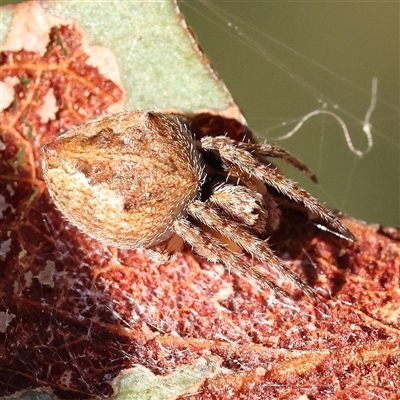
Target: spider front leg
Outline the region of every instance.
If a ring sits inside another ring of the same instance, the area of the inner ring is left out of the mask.
[[[213,230],[221,234],[228,239],[232,241],[248,253],[255,259],[261,262],[266,263],[271,267],[275,269],[283,276],[291,280],[302,292],[315,299],[319,298],[312,288],[304,282],[291,270],[285,266],[282,262],[271,250],[266,240],[262,240],[257,237],[252,235],[247,229],[245,225],[237,223],[222,216],[208,205],[200,201],[193,201],[188,207],[187,211],[193,218],[201,222]],[[267,284],[263,281],[269,281],[263,273],[246,264],[245,268],[248,274],[254,276],[253,268],[257,273],[257,278],[263,285]]]
[[[154,263],[159,264],[164,264],[169,261],[169,260],[174,253],[181,251],[184,243],[181,237],[175,234],[166,241],[152,247],[146,248],[147,253],[149,257]]]
[[[174,229],[176,233],[196,251],[196,253],[214,263],[221,263],[226,267],[228,271],[234,271],[245,278],[249,276],[253,278],[259,283],[261,287],[271,289],[276,293],[285,297],[291,298],[290,294],[271,281],[261,272],[255,268],[247,264],[240,255],[235,253],[214,237],[208,233],[193,225],[187,219],[178,219],[174,221]]]
[[[276,229],[279,223],[280,212],[276,203],[271,197],[265,196],[248,188],[249,187],[222,183],[214,187],[211,195],[206,202],[217,207],[223,211],[225,215],[236,221],[241,223],[253,229],[258,233],[263,233],[267,225],[273,229]]]
[[[201,140],[202,148],[207,151],[212,150],[218,151],[224,168],[226,172],[237,177],[247,184],[251,182],[254,178],[259,181],[265,183],[295,202],[302,204],[313,213],[323,219],[338,233],[344,238],[351,241],[355,240],[354,236],[328,208],[323,205],[306,191],[298,186],[291,180],[278,173],[276,169],[261,162],[248,151],[241,148],[237,141],[235,146],[231,140],[227,141],[223,141],[224,137],[213,138],[207,137]]]
[[[216,137],[206,137],[202,139],[201,144],[204,149],[210,149],[212,148],[216,150],[225,145],[229,145],[247,151],[258,158],[263,157],[273,157],[282,159],[296,168],[301,171],[314,182],[317,182],[317,176],[303,163],[291,154],[282,148],[264,143],[260,143],[242,142],[236,141],[225,136],[218,136]]]

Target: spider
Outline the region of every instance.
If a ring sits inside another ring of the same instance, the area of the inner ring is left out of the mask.
[[[279,173],[275,167],[266,160],[266,156],[282,158],[314,179],[307,167],[283,149],[271,145],[237,141],[225,136],[205,136],[198,141],[180,116],[145,110],[137,110],[120,113],[76,127],[44,146],[43,171],[49,192],[55,204],[66,218],[87,234],[103,243],[124,249],[146,248],[156,262],[163,262],[187,242],[199,255],[214,263],[221,263],[229,270],[255,278],[263,288],[269,288],[281,295],[290,296],[257,268],[250,265],[238,250],[243,250],[260,262],[268,264],[290,280],[309,296],[315,297],[314,290],[305,283],[274,254],[264,236],[267,231],[275,229],[279,224],[279,207],[269,192],[271,188],[320,217],[340,236],[352,241],[355,237],[332,212],[292,181]]]

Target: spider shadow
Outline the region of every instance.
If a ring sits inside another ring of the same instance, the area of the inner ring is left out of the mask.
[[[295,262],[298,267],[298,272],[306,283],[312,288],[317,288],[322,275],[326,287],[318,290],[318,294],[328,298],[333,298],[338,295],[347,282],[346,271],[351,269],[351,263],[347,252],[342,251],[347,245],[346,241],[330,232],[321,230],[318,226],[327,226],[324,221],[313,216],[299,205],[288,201],[276,192],[274,195],[280,202],[281,217],[278,229],[270,234],[269,240],[276,255],[285,261]],[[326,258],[327,263],[321,264],[321,258]]]

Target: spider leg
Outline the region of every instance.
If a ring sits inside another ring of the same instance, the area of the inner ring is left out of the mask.
[[[262,156],[278,158],[282,159],[304,173],[307,176],[314,182],[317,182],[317,176],[303,163],[291,154],[280,147],[263,143],[256,143],[236,141],[225,136],[218,136],[216,137],[206,137],[201,140],[201,146],[205,149],[211,146],[215,149],[219,148],[224,145],[230,145],[248,152],[256,156]]]
[[[254,156],[244,149],[238,148],[230,144],[223,144],[219,147],[214,147],[213,142],[207,140],[205,150],[218,150],[224,169],[231,174],[239,177],[245,182],[254,178],[267,184],[294,201],[303,204],[306,208],[326,221],[331,227],[345,238],[351,241],[355,240],[354,236],[328,208],[323,205],[306,191],[298,186],[291,180],[278,173],[276,169],[260,162]]]
[[[271,197],[265,196],[246,187],[222,183],[214,187],[212,193],[207,202],[219,208],[229,217],[254,229],[256,232],[261,233],[265,231],[267,222],[274,230],[279,223],[280,212],[276,203]]]
[[[262,240],[254,236],[248,231],[244,225],[229,220],[219,215],[216,211],[206,204],[200,201],[194,201],[188,206],[187,213],[197,220],[221,233],[222,235],[236,243],[258,261],[266,263],[277,270],[280,274],[290,279],[302,292],[315,299],[318,299],[318,297],[313,289],[299,278],[300,277],[282,263],[282,261],[270,250],[267,240]]]
[[[256,280],[263,288],[268,288],[272,290],[276,293],[285,297],[291,298],[290,294],[271,281],[261,272],[255,268],[249,265],[237,254],[227,248],[215,238],[208,233],[193,225],[185,219],[178,219],[174,221],[174,231],[181,237],[201,256],[214,263],[222,263],[228,270],[232,270],[238,273],[243,277],[250,276]]]
[[[183,241],[181,237],[175,234],[171,238],[166,241],[159,244],[146,249],[147,253],[149,257],[154,263],[159,264],[164,264],[170,260],[171,255],[181,250],[183,246]]]

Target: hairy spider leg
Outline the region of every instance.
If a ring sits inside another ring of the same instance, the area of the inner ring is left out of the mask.
[[[224,265],[229,272],[231,270],[236,272],[244,278],[248,276],[254,278],[261,287],[273,290],[274,292],[287,298],[291,298],[290,294],[270,280],[261,272],[257,269],[251,266],[238,254],[228,248],[217,239],[208,233],[202,230],[198,227],[191,224],[188,220],[180,218],[174,221],[174,231],[180,236],[201,256],[214,263],[220,263]]]
[[[315,299],[318,299],[318,297],[313,289],[306,283],[302,281],[300,277],[282,263],[282,260],[274,254],[270,248],[267,240],[262,240],[251,234],[244,225],[232,221],[223,216],[219,215],[215,210],[205,203],[196,200],[189,205],[187,210],[189,215],[211,228],[219,232],[224,236],[238,245],[255,259],[270,266],[278,271],[283,276],[291,280],[302,292]],[[259,273],[259,279],[267,279],[264,274]],[[245,265],[247,269],[252,267]]]
[[[202,139],[201,146],[205,149],[212,147],[213,149],[219,148],[223,145],[230,145],[248,152],[256,156],[280,158],[304,173],[307,176],[314,182],[317,183],[317,178],[314,172],[310,170],[307,166],[287,151],[277,146],[271,145],[264,143],[256,143],[236,141],[225,136],[219,136],[215,137],[206,137]]]
[[[221,209],[226,215],[239,222],[254,229],[257,233],[261,233],[265,232],[267,224],[271,229],[276,229],[279,224],[280,212],[277,204],[271,196],[267,196],[243,186],[221,183],[213,188],[212,193],[206,202]]]
[[[309,210],[323,219],[337,232],[350,241],[354,241],[355,237],[328,208],[323,205],[306,191],[298,186],[291,180],[278,173],[276,169],[262,163],[249,152],[234,145],[228,140],[224,145],[221,140],[223,137],[217,137],[219,140],[214,143],[212,139],[202,142],[203,150],[214,150],[219,152],[222,164],[226,172],[236,176],[246,183],[253,177],[260,181],[265,183],[295,202],[303,204]]]
[[[255,231],[260,233],[264,231],[267,221],[269,217],[269,213],[264,203],[264,200],[262,194],[255,192],[244,186],[240,186],[222,183],[221,183],[213,187],[211,195],[207,200],[207,202],[221,209],[228,217],[254,229]]]

